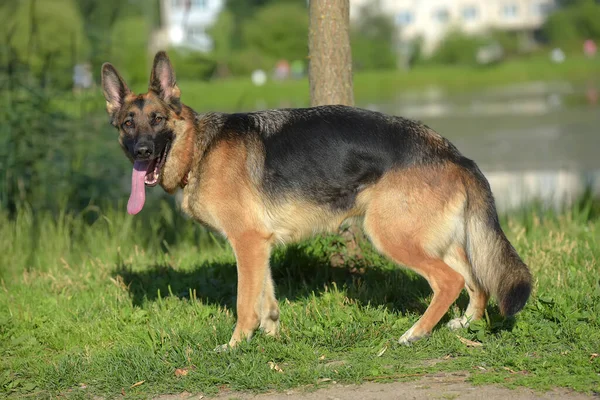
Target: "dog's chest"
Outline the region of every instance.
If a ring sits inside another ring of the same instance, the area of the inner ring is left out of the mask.
[[[211,212],[208,202],[210,201],[202,192],[200,186],[195,184],[195,182],[191,182],[184,188],[181,205],[181,208],[184,213],[198,222],[212,227],[218,230],[221,230],[218,222],[214,217],[213,212]]]

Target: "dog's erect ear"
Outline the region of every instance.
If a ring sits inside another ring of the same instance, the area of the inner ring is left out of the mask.
[[[109,63],[104,63],[102,66],[102,87],[107,106],[107,111],[111,119],[111,123],[114,125],[116,123],[115,118],[118,111],[122,106],[124,102],[124,98],[130,93],[131,93],[124,81],[115,68]]]
[[[176,83],[175,74],[167,54],[163,51],[161,51],[156,54],[154,61],[149,84],[149,90],[155,92],[162,99],[177,113],[181,113],[180,90]]]

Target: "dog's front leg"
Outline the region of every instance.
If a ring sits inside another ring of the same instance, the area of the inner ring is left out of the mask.
[[[269,261],[271,246],[271,241],[258,231],[248,231],[229,238],[237,260],[238,283],[237,294],[237,323],[229,344],[230,348],[236,346],[238,342],[245,338],[249,340],[261,321],[262,307],[265,283],[267,279],[271,279],[269,275]]]

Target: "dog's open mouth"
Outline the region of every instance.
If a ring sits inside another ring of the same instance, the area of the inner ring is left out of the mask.
[[[148,164],[146,169],[146,173],[144,181],[145,185],[152,187],[156,185],[158,181],[162,168],[165,164],[169,149],[170,145],[168,142],[164,149],[157,158],[147,161]]]
[[[170,148],[170,143],[167,143],[164,149],[159,155],[159,156],[151,160],[135,161],[133,166],[131,192],[127,207],[128,213],[131,214],[138,214],[142,209],[145,202],[145,186],[155,186],[158,182],[160,177],[161,171],[165,164]]]

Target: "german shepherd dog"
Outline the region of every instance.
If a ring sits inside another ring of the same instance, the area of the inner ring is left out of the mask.
[[[474,162],[466,158],[446,139],[423,124],[407,119],[340,105],[229,114],[221,113],[199,114],[180,102],[180,93],[171,64],[165,52],[158,52],[154,59],[148,93],[138,95],[131,92],[115,68],[109,63],[102,65],[102,86],[111,123],[118,129],[120,145],[133,164],[131,193],[127,208],[130,214],[141,212],[145,199],[145,186],[161,185],[168,194],[183,189],[182,210],[188,215],[223,234],[231,244],[237,261],[237,323],[228,345],[232,347],[261,327],[269,335],[277,335],[280,315],[269,264],[270,252],[275,244],[296,241],[315,233],[336,230],[344,220],[357,218],[361,220],[366,234],[380,253],[424,276],[433,290],[431,303],[420,319],[399,338],[400,343],[408,344],[429,334],[465,287],[471,299],[463,316],[449,321],[449,327],[456,329],[482,317],[490,295],[495,296],[502,315],[511,316],[523,308],[530,294],[532,278],[529,271],[501,229],[489,184]]]

